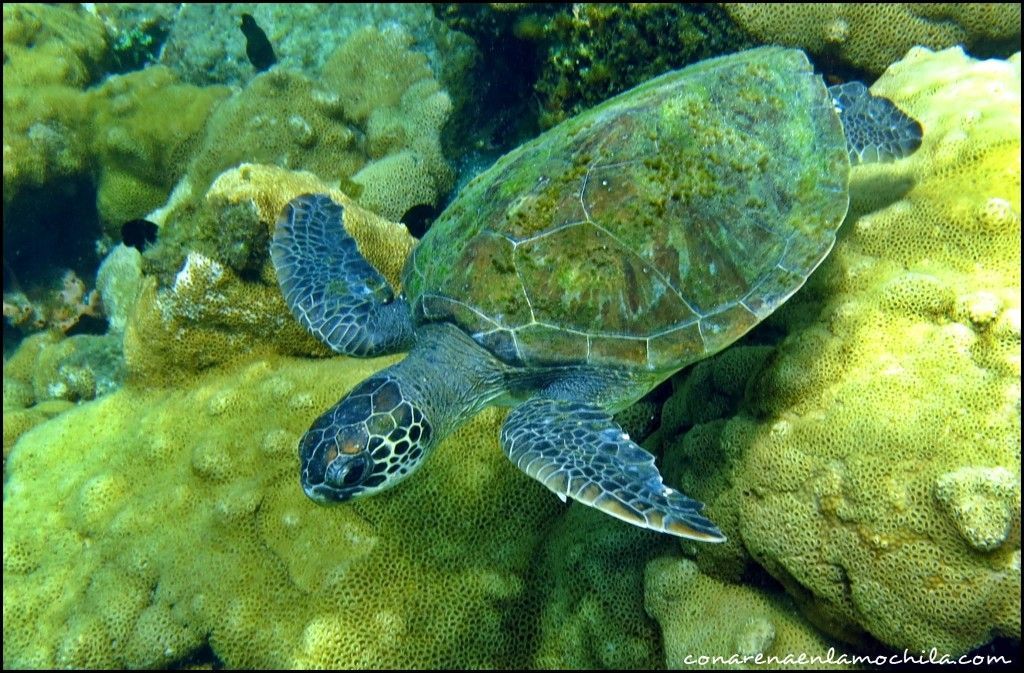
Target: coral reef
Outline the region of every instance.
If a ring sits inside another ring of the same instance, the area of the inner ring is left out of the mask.
[[[119,240],[121,224],[129,220],[142,217],[165,202],[175,185],[188,168],[190,158],[199,146],[209,115],[230,93],[229,88],[220,86],[199,87],[181,82],[173,72],[162,66],[152,66],[144,70],[108,78],[102,85],[88,92],[88,105],[93,109],[92,126],[98,130],[93,140],[91,153],[97,166],[97,208],[104,230],[111,239]]]
[[[198,85],[221,84],[244,86],[257,74],[246,56],[244,35],[239,28],[241,15],[247,13],[254,17],[271,42],[280,68],[301,72],[308,77],[314,77],[331,55],[355,33],[366,26],[382,28],[392,26],[412,35],[417,50],[427,55],[433,71],[440,75],[466,46],[455,42],[442,24],[435,19],[429,6],[417,4],[371,3],[278,5],[263,3],[233,3],[229,5],[206,4],[184,5],[177,9],[160,55],[160,62],[174,70],[186,81]],[[118,26],[131,26],[135,17],[111,17]],[[121,13],[126,10],[103,8],[100,14]]]
[[[328,186],[312,173],[287,171],[275,166],[242,164],[237,168],[225,172],[215,180],[207,195],[207,200],[221,208],[240,203],[252,203],[258,221],[272,229],[286,204],[295,197],[305,193],[325,193],[345,208],[344,226],[356,241],[361,253],[395,288],[402,289],[401,274],[408,256],[416,242],[404,226],[387,220],[361,207],[340,190]]]
[[[339,96],[347,117],[365,128],[367,154],[372,161],[350,179],[360,187],[357,197],[361,204],[389,219],[398,220],[414,205],[438,205],[438,198],[451,188],[454,177],[442,154],[440,143],[440,132],[452,109],[450,99],[433,78],[425,56],[409,49],[412,39],[408,34],[393,30],[383,31],[367,28],[356,32],[324,65],[323,82]]]
[[[663,413],[675,427],[694,426],[684,437],[668,441],[670,472],[679,474],[681,490],[709,503],[708,512],[730,538],[729,545],[695,550],[702,570],[735,578],[754,560],[779,580],[818,626],[853,642],[869,634],[892,648],[962,653],[1000,636],[1020,638],[1020,56],[1004,61],[974,61],[957,48],[936,53],[915,48],[872,87],[920,121],[925,130],[923,147],[905,162],[857,168],[852,175],[852,208],[835,250],[800,292],[767,321],[764,330],[786,335],[768,356],[762,347],[723,354],[696,370],[693,390],[681,385]],[[702,397],[725,402],[702,417],[692,410]]]
[[[531,666],[541,669],[594,669],[627,670],[660,668],[665,662],[659,640],[657,626],[645,613],[643,602],[643,572],[647,562],[674,542],[661,535],[622,523],[592,508],[574,503],[549,531],[540,557],[529,579],[537,594],[544,597],[541,614],[527,617],[537,624],[538,642]]]
[[[442,129],[476,91],[463,83],[454,103],[445,90],[472,61],[470,49],[421,7],[165,6],[136,20],[138,8],[4,5],[4,248],[75,235],[109,244],[121,223],[158,207],[159,243],[142,254],[118,245],[106,256],[93,293],[70,271],[48,305],[5,293],[4,316],[55,328],[27,338],[4,364],[4,661],[5,667],[167,667],[207,650],[227,667],[412,668],[679,667],[686,652],[754,655],[821,651],[829,645],[807,622],[847,641],[957,653],[1020,632],[1020,61],[975,62],[958,51],[913,50],[873,87],[923,122],[925,144],[909,161],[855,169],[851,213],[834,253],[801,291],[747,341],[678,377],[649,446],[663,448],[670,483],[702,501],[730,539],[718,546],[682,543],[689,560],[665,555],[678,543],[579,506],[567,507],[507,462],[496,442],[504,411],[488,409],[448,439],[414,478],[388,493],[327,509],[306,499],[297,483],[295,445],[311,420],[354,384],[395,360],[294,359],[331,354],[294,321],[281,298],[266,247],[282,205],[301,192],[325,192],[345,206],[345,225],[365,256],[397,287],[414,238],[397,221],[417,206],[440,206],[455,177],[441,149]],[[546,124],[659,72],[743,41],[728,30],[703,43],[718,8],[580,5],[569,8],[519,8],[510,28],[537,51]],[[770,17],[728,10],[755,35],[763,30],[859,68],[880,73],[912,40],[1012,42],[1020,30],[1017,7],[778,8]],[[280,55],[280,64],[257,76],[243,57],[238,14],[253,11]],[[94,310],[101,295],[109,334],[62,336]],[[98,80],[154,58],[166,30],[165,65]],[[741,586],[767,571],[786,589]],[[641,429],[654,417],[649,408],[622,415]],[[87,203],[92,217],[65,216],[65,203]]]
[[[89,169],[86,135],[89,131],[87,111],[78,103],[80,91],[100,74],[108,49],[107,40],[102,24],[84,11],[40,4],[12,3],[3,7],[4,53],[3,80],[3,166],[5,207],[19,191],[28,186],[37,186],[84,173]]]
[[[813,667],[846,668],[850,666],[826,665],[824,661],[830,648],[836,648],[836,644],[822,637],[794,608],[792,601],[781,591],[759,590],[749,586],[728,583],[702,574],[694,562],[685,558],[660,557],[647,564],[644,576],[646,610],[660,623],[665,647],[665,663],[668,668],[754,669],[763,667],[788,669]],[[722,662],[701,663],[703,658],[722,657]],[[821,663],[811,663],[812,656],[820,658]]]
[[[184,194],[164,216],[178,240],[165,242],[178,250],[175,268],[204,236],[220,237],[192,216],[197,202],[218,174],[243,162],[271,164],[292,170],[306,170],[333,184],[340,184],[357,201],[388,218],[398,220],[411,207],[423,204],[436,205],[452,186],[453,175],[440,151],[439,134],[451,110],[449,99],[431,75],[424,56],[411,50],[409,36],[397,28],[383,31],[367,27],[351,36],[326,62],[317,79],[275,68],[254,78],[249,85],[218,108],[209,120],[205,137],[181,183]]]
[[[108,322],[108,332],[122,335],[143,283],[141,254],[134,248],[123,245],[117,245],[106,255],[97,272],[96,289],[100,296]]]
[[[62,275],[58,286],[52,287],[41,300],[33,302],[24,292],[18,290],[3,293],[3,314],[8,324],[29,331],[52,329],[64,333],[71,329],[85,316],[102,316],[102,307],[99,293],[95,290],[86,291],[85,283],[71,270],[66,270]]]
[[[9,459],[4,504],[4,659],[9,667],[162,667],[180,661],[206,643],[227,667],[521,667],[529,663],[533,624],[516,616],[536,613],[539,599],[526,577],[548,521],[564,506],[508,463],[496,442],[503,412],[488,410],[444,442],[413,480],[388,493],[331,508],[309,502],[296,484],[295,443],[313,417],[356,382],[395,359],[304,361],[269,357],[199,377],[186,389],[150,390],[130,387],[76,408],[22,436]]]
[[[104,81],[88,89],[107,67],[108,39],[102,23],[85,11],[39,5],[5,5],[4,122],[4,232],[5,264],[14,267],[26,286],[37,284],[53,266],[72,266],[81,277],[90,277],[99,260],[92,252],[98,239],[102,249],[118,238],[123,221],[142,216],[165,200],[186,166],[211,110],[227,93],[225,86],[200,88],[183,84],[166,68],[155,67]],[[36,72],[42,64],[49,70]]]
[[[325,192],[346,206],[345,225],[367,257],[397,287],[401,287],[399,277],[405,259],[415,242],[403,225],[388,222],[363,209],[338,190],[330,188],[310,173],[290,172],[276,167],[244,164],[217,177],[197,211],[191,211],[194,219],[208,224],[205,238],[188,238],[197,249],[190,251],[181,267],[165,287],[158,288],[154,278],[145,279],[136,307],[126,325],[124,350],[128,368],[133,377],[154,383],[182,381],[196,372],[262,350],[290,354],[328,354],[328,349],[305,331],[292,317],[281,297],[272,267],[266,256],[266,242],[285,203],[302,193]],[[239,247],[253,251],[255,268],[249,273],[231,264]]]
[[[751,3],[725,3],[724,8],[738,25],[764,43],[800,47],[817,57],[837,59],[857,69],[878,75],[913,47],[918,45],[938,49],[961,45],[981,56],[1007,56],[1020,48],[1021,11],[1019,3],[799,3],[777,4]]]
[[[67,243],[72,232],[82,246],[99,238],[102,249],[119,238],[121,224],[168,202],[160,216],[162,250],[152,257],[146,271],[167,281],[192,251],[199,251],[243,276],[258,276],[266,258],[266,233],[250,226],[245,212],[221,212],[225,220],[213,222],[200,204],[212,180],[223,171],[248,160],[310,170],[333,184],[344,183],[348,191],[376,211],[396,220],[418,205],[436,206],[453,184],[453,174],[442,154],[438,136],[451,111],[451,102],[434,78],[427,57],[413,50],[412,38],[399,27],[356,30],[314,78],[275,68],[230,97],[228,87],[184,84],[173,71],[161,65],[113,77],[88,90],[89,78],[103,73],[99,61],[107,54],[109,38],[102,23],[87,12],[53,8],[5,9],[4,165],[5,245],[26,281],[42,268],[61,262],[51,257],[69,246],[47,245],[47,241]],[[64,77],[34,78],[35,59],[45,61]],[[99,12],[108,24],[124,27],[109,8]],[[95,262],[86,261],[74,268],[84,276]],[[68,197],[54,200],[41,197],[62,190]],[[79,204],[74,212],[60,212],[61,204]],[[48,61],[50,52],[68,61],[57,64]],[[95,213],[82,211],[95,198]],[[19,312],[12,301],[7,313]]]

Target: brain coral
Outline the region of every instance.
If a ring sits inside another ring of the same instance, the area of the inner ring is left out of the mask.
[[[218,659],[231,668],[341,668],[520,667],[527,664],[535,627],[520,615],[536,614],[538,597],[527,580],[529,565],[548,523],[562,504],[509,464],[496,443],[503,412],[486,411],[444,443],[415,479],[386,494],[329,509],[307,500],[298,485],[295,446],[311,419],[352,385],[395,359],[303,361],[270,357],[196,377],[188,389],[145,390],[131,387],[77,408],[24,434],[9,459],[4,501],[4,667],[165,667],[208,645]]]
[[[726,3],[725,8],[736,22],[762,42],[800,47],[815,55],[839,59],[856,68],[878,75],[915,45],[939,49],[961,44],[989,55],[1009,54],[1020,46],[1021,9],[1019,3]]]
[[[924,125],[924,144],[912,158],[894,164],[859,168],[853,173],[853,208],[834,252],[800,292],[767,325],[788,335],[770,356],[721,356],[706,367],[747,359],[749,386],[732,385],[740,411],[714,420],[696,418],[694,429],[671,445],[672,463],[694,466],[682,479],[682,489],[709,503],[709,513],[729,535],[736,558],[728,571],[752,558],[783,583],[819,625],[852,640],[866,632],[892,647],[962,653],[999,636],[1020,638],[1020,61],[975,61],[956,48],[937,53],[915,48],[880,79],[872,90],[891,98]],[[715,377],[705,377],[707,393],[713,394]]]

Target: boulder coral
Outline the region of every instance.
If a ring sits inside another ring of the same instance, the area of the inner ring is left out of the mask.
[[[835,58],[854,68],[878,75],[915,45],[936,49],[964,45],[973,52],[977,47],[985,56],[1008,55],[1020,46],[1021,9],[1018,3],[725,3],[724,7],[734,21],[762,43],[799,47],[816,56]]]
[[[108,78],[105,82],[87,93],[87,104],[93,112],[91,125],[96,130],[92,142],[91,154],[97,167],[97,210],[106,233],[114,240],[120,239],[120,227],[126,221],[142,217],[165,202],[177,182],[186,172],[190,160],[202,141],[205,127],[211,113],[231,92],[226,86],[199,87],[181,82],[173,72],[164,66],[152,66],[143,70]]]
[[[433,78],[425,56],[410,49],[411,38],[399,28],[383,31],[368,27],[356,32],[327,60],[316,80],[297,72],[275,68],[256,77],[214,113],[184,182],[197,194],[203,194],[218,174],[243,162],[273,164],[290,170],[306,170],[335,185],[344,183],[351,196],[363,204],[361,193],[366,192],[365,206],[394,221],[415,205],[436,205],[452,186],[453,174],[441,152],[439,134],[451,110],[451,102]],[[399,171],[372,170],[378,161],[399,162]],[[404,163],[398,157],[412,157]]]
[[[667,668],[735,669],[847,668],[853,667],[828,661],[829,650],[843,652],[836,643],[825,638],[795,610],[791,600],[783,592],[730,583],[702,574],[695,563],[689,559],[665,556],[654,559],[646,565],[644,590],[646,609],[659,623],[664,639]]]
[[[1020,55],[1003,62],[971,60],[958,48],[937,52],[916,48],[886,72],[871,90],[890,98],[922,123],[925,138],[920,151],[902,162],[857,168],[852,175],[853,207],[834,251],[802,289],[763,328],[785,336],[770,354],[741,349],[703,364],[705,370],[728,365],[741,379],[729,386],[721,416],[670,420],[678,427],[694,424],[685,436],[668,439],[669,462],[686,492],[710,504],[707,511],[731,539],[722,549],[697,549],[699,566],[708,573],[721,566],[734,579],[753,561],[777,578],[820,627],[853,642],[869,635],[893,648],[963,653],[1001,636],[1020,638]],[[704,374],[694,381],[699,390],[678,389],[692,399],[665,405],[668,416],[722,390],[721,378]],[[727,563],[701,556],[731,553]],[[744,375],[737,361],[750,363]]]
[[[664,664],[664,655],[656,623],[645,613],[643,601],[643,574],[646,563],[673,543],[670,538],[618,521],[595,509],[574,502],[549,531],[530,578],[535,591],[543,598],[540,614],[526,616],[536,624],[538,640],[531,667],[542,669],[585,669],[628,670],[661,668]]]
[[[167,667],[207,646],[227,668],[344,668],[521,667],[529,664],[534,624],[517,616],[537,613],[540,597],[527,580],[529,567],[552,517],[564,506],[507,462],[496,442],[503,411],[486,411],[443,443],[414,479],[387,493],[330,508],[308,501],[298,484],[295,445],[311,420],[355,383],[396,359],[304,361],[270,356],[195,377],[188,387],[159,390],[129,387],[74,409],[24,434],[9,458],[4,504],[4,662],[6,667]]]
[[[79,103],[80,90],[98,77],[108,53],[107,38],[101,22],[87,13],[69,8],[28,3],[5,3],[3,9],[3,103],[3,196],[5,207],[19,191],[30,186],[40,186],[52,180],[78,175],[89,168],[87,111]]]
[[[345,208],[344,227],[356,241],[362,255],[396,288],[402,288],[401,277],[406,259],[416,242],[405,227],[368,211],[339,189],[327,185],[314,175],[303,171],[288,171],[275,166],[243,164],[236,169],[228,170],[216,179],[207,194],[207,200],[215,205],[251,203],[259,221],[271,231],[286,204],[295,197],[305,193],[325,193]]]
[[[325,355],[331,352],[299,326],[283,302],[273,268],[266,256],[266,244],[282,209],[289,200],[303,193],[327,193],[346,206],[344,224],[368,259],[398,288],[402,265],[415,241],[403,225],[389,222],[361,208],[337,189],[329,187],[311,173],[291,172],[276,167],[245,164],[218,177],[193,216],[221,226],[219,239],[210,227],[208,239],[192,240],[202,248],[190,251],[184,262],[166,285],[158,288],[155,278],[146,278],[125,327],[124,354],[130,375],[155,385],[184,380],[196,372],[261,351],[289,354]],[[254,250],[256,267],[248,274],[230,264],[233,250],[242,244]]]
[[[5,215],[4,243],[41,267],[53,264],[48,259],[68,246],[47,245],[74,234],[79,246],[99,239],[102,247],[119,238],[121,225],[165,205],[157,216],[165,258],[146,271],[169,275],[180,268],[190,250],[200,251],[206,240],[224,241],[223,225],[195,216],[204,194],[218,174],[243,162],[258,161],[312,172],[394,221],[417,205],[437,206],[453,185],[454,174],[442,154],[439,135],[451,112],[451,102],[427,66],[427,57],[412,49],[410,36],[399,28],[358,30],[325,65],[316,79],[282,67],[260,74],[234,95],[226,86],[200,86],[184,83],[166,66],[154,66],[94,83],[103,73],[110,42],[101,22],[84,10],[25,6],[5,7],[4,122],[4,193]],[[256,274],[265,258],[265,241],[239,241],[228,236],[226,242],[239,245],[216,259],[240,273]],[[33,188],[66,195],[56,200],[39,199]],[[35,68],[41,61],[59,74],[37,75]]]
[[[92,88],[109,64],[110,41],[102,23],[87,11],[22,3],[4,6],[4,202],[6,207],[29,187],[64,188],[78,180],[96,183],[96,204],[105,233],[116,240],[122,222],[143,215],[165,201],[176,181],[184,174],[211,110],[228,94],[227,86],[198,87],[182,83],[168,68],[157,66],[110,78]]]

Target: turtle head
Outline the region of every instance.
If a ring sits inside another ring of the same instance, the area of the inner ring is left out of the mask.
[[[433,444],[434,434],[423,410],[414,402],[409,390],[397,377],[385,371],[362,382],[314,423],[300,441],[301,481],[306,494],[318,503],[325,504],[344,501],[390,488],[402,480],[418,467]]]

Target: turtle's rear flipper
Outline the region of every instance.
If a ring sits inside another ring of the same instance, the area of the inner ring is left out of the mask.
[[[512,411],[501,429],[501,444],[507,456],[522,470],[542,483],[564,500],[568,496],[634,525],[706,542],[720,542],[726,539],[712,522],[700,514],[704,505],[664,485],[652,455],[630,440],[608,413],[596,406],[582,402],[536,398],[523,403]]]
[[[295,317],[315,336],[339,353],[357,356],[374,356],[405,350],[412,342],[412,328],[408,306],[404,299],[396,297],[384,277],[367,262],[357,249],[356,242],[343,227],[344,209],[327,196],[307,194],[297,197],[286,205],[277,223],[270,251],[284,298]]]
[[[878,162],[889,162],[909,156],[920,146],[922,139],[922,128],[918,122],[904,113],[891,101],[883,97],[873,96],[864,84],[855,81],[830,87],[828,90],[838,110],[844,128],[851,164]]]

